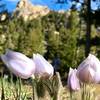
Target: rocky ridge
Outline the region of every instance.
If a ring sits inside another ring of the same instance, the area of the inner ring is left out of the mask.
[[[28,0],[20,0],[17,4],[15,11],[14,9],[13,15],[19,17],[17,18],[21,17],[24,18],[25,22],[27,20],[31,20],[40,16],[44,16],[48,14],[50,11],[47,6],[38,5],[34,5]]]

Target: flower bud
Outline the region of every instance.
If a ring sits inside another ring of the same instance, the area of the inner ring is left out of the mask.
[[[77,71],[78,70],[74,69],[70,68],[68,76],[68,79],[67,84],[70,90],[76,91],[80,89],[80,85],[79,80],[76,75]]]
[[[35,69],[35,65],[32,59],[28,58],[28,57],[21,53],[12,51],[10,50],[6,50],[6,52],[3,56],[2,54],[1,57],[2,60],[10,71],[17,76],[22,77],[20,78],[26,79],[32,76],[33,73],[34,75]]]
[[[95,55],[90,54],[89,55],[79,66],[77,70],[77,75],[79,79],[83,82],[92,83],[99,83],[100,81],[100,74],[99,76],[100,72],[100,63],[99,59],[94,56]]]
[[[41,77],[48,78],[52,76],[53,76],[54,71],[53,67],[42,55],[38,54],[33,54],[33,60],[36,66],[35,75]]]

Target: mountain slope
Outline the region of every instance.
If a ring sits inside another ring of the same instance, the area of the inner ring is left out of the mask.
[[[13,13],[14,16],[20,17],[24,18],[25,22],[27,20],[31,20],[38,17],[39,16],[45,16],[46,15],[51,11],[47,8],[49,7],[38,5],[34,5],[28,0],[20,0],[17,5],[15,11]]]

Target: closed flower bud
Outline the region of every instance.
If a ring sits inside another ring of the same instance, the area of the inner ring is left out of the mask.
[[[67,84],[69,89],[73,91],[76,91],[80,89],[80,84],[78,79],[76,75],[77,71],[78,70],[74,69],[70,68],[68,76]]]
[[[38,54],[33,54],[33,60],[36,66],[35,75],[43,78],[48,78],[52,76],[53,76],[54,71],[53,67],[42,55]]]
[[[32,59],[28,58],[28,57],[21,53],[12,51],[10,50],[6,50],[6,52],[3,56],[2,54],[1,57],[2,60],[10,71],[17,76],[22,77],[20,78],[26,79],[32,76],[32,73],[34,76],[35,69],[35,65]]]
[[[80,81],[90,83],[99,83],[100,81],[100,63],[99,59],[94,56],[95,55],[90,54],[89,55],[79,66],[77,70],[77,75],[80,80]]]

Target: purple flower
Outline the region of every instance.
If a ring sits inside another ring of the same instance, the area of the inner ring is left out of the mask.
[[[41,77],[45,78],[49,78],[49,77],[53,76],[54,71],[53,67],[42,55],[38,54],[33,54],[33,60],[36,66],[35,75]]]
[[[99,59],[94,56],[95,55],[90,54],[89,55],[79,66],[77,70],[77,75],[80,80],[80,81],[90,83],[88,82],[93,83],[100,83],[100,63]]]
[[[0,56],[2,57],[1,58],[2,60],[11,72],[17,76],[22,77],[20,78],[26,79],[32,76],[32,73],[34,76],[35,69],[35,65],[32,59],[29,58],[24,55],[24,54],[17,52],[12,51],[7,49],[5,54]]]
[[[80,89],[80,85],[79,80],[76,75],[77,71],[78,70],[70,68],[70,70],[68,76],[67,84],[70,90],[71,90],[75,91]]]

